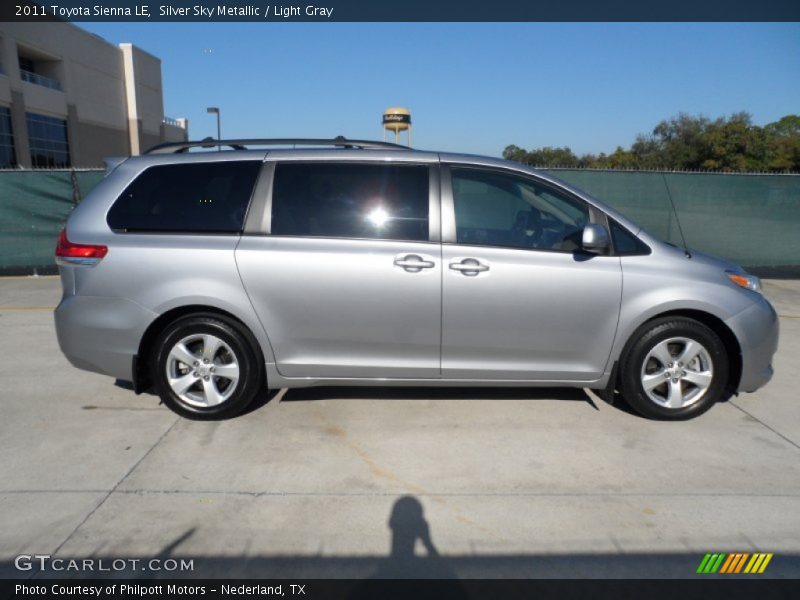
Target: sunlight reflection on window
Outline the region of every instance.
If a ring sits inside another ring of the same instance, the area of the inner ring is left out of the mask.
[[[370,223],[379,228],[383,227],[388,221],[392,217],[381,207],[377,207],[367,214],[366,218]]]

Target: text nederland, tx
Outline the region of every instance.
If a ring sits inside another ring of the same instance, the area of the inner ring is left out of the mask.
[[[233,6],[222,5],[212,6],[195,5],[191,7],[178,7],[170,5],[159,5],[158,16],[163,17],[205,18],[209,19],[231,17],[261,17],[265,18],[276,17],[287,18],[301,16],[332,18],[333,7],[320,7],[312,5],[301,6],[297,5]],[[151,17],[152,13],[149,5],[140,5],[132,7],[115,7],[98,5],[77,7],[67,7],[56,5],[46,6],[18,7],[19,13],[28,16],[44,16],[49,8],[53,16],[67,19],[92,16],[111,17],[124,16]]]

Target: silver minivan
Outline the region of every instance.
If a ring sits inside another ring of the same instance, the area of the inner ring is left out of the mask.
[[[641,416],[669,420],[694,418],[731,393],[755,391],[770,379],[778,337],[778,316],[762,294],[759,280],[732,263],[664,243],[600,201],[539,170],[494,158],[413,150],[392,144],[340,139],[327,140],[239,140],[166,144],[116,164],[71,215],[56,247],[64,295],[54,315],[61,349],[74,366],[131,382],[136,393],[151,389],[176,413],[197,420],[236,416],[267,389],[318,385],[555,386],[590,388],[609,396],[618,392]]]

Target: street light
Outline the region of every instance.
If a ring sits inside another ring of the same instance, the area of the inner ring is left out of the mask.
[[[217,107],[207,107],[207,113],[211,113],[216,114],[217,126],[217,141],[219,142],[221,139],[220,113],[220,109]],[[218,151],[221,151],[221,146],[218,146]]]

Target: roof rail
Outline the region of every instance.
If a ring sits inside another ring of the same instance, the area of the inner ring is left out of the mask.
[[[397,150],[410,149],[406,146],[387,142],[345,139],[342,135],[332,139],[286,138],[266,138],[218,140],[208,138],[200,141],[168,142],[156,145],[147,150],[143,154],[159,154],[182,153],[194,147],[210,148],[219,147],[229,147],[234,150],[245,150],[249,146],[287,146],[291,145],[314,146],[332,146],[344,148],[369,149],[393,149]]]

